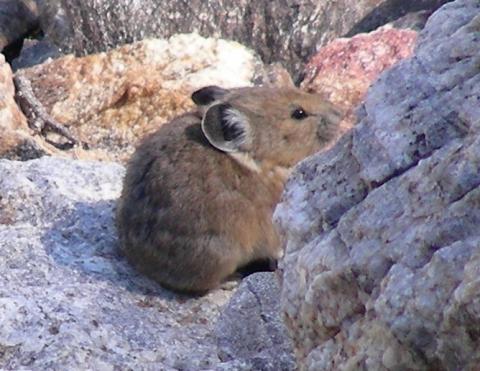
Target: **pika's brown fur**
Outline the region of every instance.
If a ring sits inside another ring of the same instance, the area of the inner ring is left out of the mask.
[[[276,260],[283,254],[272,220],[272,213],[279,199],[290,168],[301,160],[326,146],[335,137],[339,117],[334,108],[317,96],[292,88],[245,88],[226,90],[211,86],[199,90],[191,96],[197,106],[197,110],[173,120],[148,137],[140,144],[128,165],[122,193],[117,210],[117,224],[123,251],[130,262],[139,270],[168,288],[183,292],[202,293],[215,287],[238,269],[258,260]]]

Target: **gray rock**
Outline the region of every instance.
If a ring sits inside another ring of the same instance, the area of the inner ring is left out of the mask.
[[[360,123],[328,152],[303,162],[294,172],[275,215],[286,245],[286,255],[283,264],[282,306],[301,369],[318,370],[434,370],[476,369],[480,360],[480,282],[478,273],[480,268],[480,3],[476,0],[458,0],[443,7],[432,16],[421,34],[414,56],[400,63],[382,75],[370,90],[359,114]]]
[[[451,0],[392,0],[388,1],[384,1],[374,8],[362,19],[353,26],[345,36],[350,37],[358,33],[370,32],[385,24],[389,23],[398,28],[404,28],[423,29],[427,19],[433,12],[446,3],[453,1]]]
[[[295,370],[296,366],[291,341],[280,315],[280,287],[275,273],[267,272],[253,274],[244,279],[219,318],[215,331],[218,341],[219,358],[226,362],[234,360],[244,362],[244,366],[238,368],[246,370]]]
[[[29,40],[24,41],[22,49],[19,56],[13,60],[11,64],[14,71],[18,70],[18,69],[31,67],[35,65],[40,64],[51,58],[52,59],[62,56],[58,47],[46,39],[42,40]]]
[[[299,68],[318,48],[334,38],[353,32],[365,32],[391,21],[412,11],[435,9],[447,0],[411,0],[407,1],[375,0],[306,1],[286,0],[277,1],[229,0],[158,1],[152,0],[133,1],[129,0],[41,0],[50,7],[42,22],[48,24],[48,15],[52,16],[55,32],[48,32],[49,26],[46,33],[65,50],[81,54],[102,51],[124,43],[128,43],[147,37],[167,38],[177,33],[199,32],[203,37],[212,36],[235,40],[254,49],[261,57],[265,63],[281,62],[292,72],[301,70]]]
[[[111,214],[120,191],[124,167],[111,163],[80,161],[46,157],[24,163],[0,159],[0,369],[45,369],[54,370],[77,369],[111,370],[116,369],[169,370],[195,370],[229,367],[218,359],[213,327],[221,307],[228,301],[232,291],[220,289],[200,298],[191,298],[174,295],[137,274],[117,252],[117,239]],[[231,367],[241,362],[231,361]]]
[[[35,0],[0,0],[0,52],[7,46],[15,42],[21,42],[26,34],[38,27],[39,17],[38,8]]]

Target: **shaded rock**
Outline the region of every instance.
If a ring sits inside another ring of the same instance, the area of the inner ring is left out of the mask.
[[[389,68],[398,61],[410,56],[413,50],[417,36],[415,31],[383,27],[371,33],[357,35],[349,39],[336,39],[321,49],[308,63],[305,69],[305,78],[301,85],[303,89],[324,95],[326,99],[335,104],[346,113],[345,118],[341,125],[344,131],[352,127],[356,120],[354,110],[361,102],[368,88],[384,70]]]
[[[381,76],[367,94],[359,124],[328,152],[304,162],[297,168],[286,188],[283,201],[276,209],[275,217],[283,235],[287,250],[283,265],[282,306],[301,369],[314,370],[346,370],[357,369],[398,370],[435,370],[476,369],[480,360],[480,339],[476,329],[480,328],[480,181],[480,37],[480,3],[475,0],[458,0],[443,7],[432,16],[421,34],[413,57],[399,63]]]
[[[200,298],[178,296],[139,276],[117,252],[117,239],[113,221],[113,209],[120,190],[124,168],[117,164],[43,157],[37,160],[22,162],[0,160],[0,273],[0,369],[93,369],[196,370],[223,367],[218,357],[213,329],[221,308],[229,299],[232,291],[220,289]]]
[[[24,36],[34,29],[38,27],[38,21],[39,13],[37,5],[34,0],[0,0],[0,51],[13,43],[18,42],[20,47]]]
[[[24,41],[22,49],[19,56],[12,61],[12,67],[14,71],[23,68],[27,68],[44,62],[50,58],[57,58],[61,56],[59,49],[54,44],[47,40],[32,40],[28,39]]]
[[[84,158],[124,160],[129,157],[138,139],[157,128],[162,124],[193,107],[189,96],[195,89],[208,85],[217,84],[225,87],[246,86],[263,74],[263,66],[252,52],[237,43],[214,39],[205,39],[195,34],[175,36],[168,40],[147,40],[104,53],[78,58],[70,55],[18,72],[29,81],[34,94],[50,116],[70,130],[74,137],[86,144],[92,150],[83,150],[77,147],[68,152],[72,156]],[[61,147],[65,140],[51,133],[45,138]]]
[[[15,90],[12,78],[12,72],[10,67],[5,61],[4,56],[0,53],[0,148],[0,157],[23,160],[38,157],[48,152],[47,148],[43,147],[39,141],[32,137],[33,132],[29,128],[25,117],[19,109],[14,99]]]
[[[93,0],[62,0],[60,6],[58,1],[53,1],[56,10],[50,13],[63,21],[62,32],[53,35],[47,34],[65,50],[81,54],[103,51],[119,45],[150,37],[166,38],[178,33],[197,32],[206,37],[214,36],[237,41],[255,50],[265,63],[282,62],[291,73],[297,73],[302,65],[319,47],[336,38],[345,35],[359,24],[356,32],[368,32],[409,12],[436,8],[447,0],[410,0],[406,1],[386,0],[295,1],[291,0],[272,1],[232,0],[195,0],[187,2],[171,1],[163,1],[160,6],[156,0],[131,1]],[[374,23],[376,27],[368,29]]]
[[[223,310],[218,320],[215,331],[217,338],[219,355],[220,359],[226,362],[235,360],[244,362],[243,370],[295,370],[296,366],[291,341],[280,315],[280,287],[275,273],[270,272],[254,273],[244,279],[228,304]]]
[[[352,27],[345,36],[350,37],[358,33],[370,32],[381,26],[389,23],[400,28],[408,28],[412,27],[421,29],[430,15],[436,10],[446,3],[453,1],[451,0],[391,0],[383,2],[371,10],[368,14]],[[411,22],[414,18],[417,21]]]
[[[423,29],[428,19],[434,11],[432,10],[420,10],[420,11],[408,13],[405,15],[387,24],[395,28],[400,29],[409,29],[419,31]]]

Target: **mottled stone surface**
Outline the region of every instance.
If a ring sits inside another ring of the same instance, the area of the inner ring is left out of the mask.
[[[138,139],[193,106],[189,96],[195,89],[212,84],[227,87],[247,86],[263,72],[263,65],[253,52],[237,43],[216,39],[206,39],[194,34],[175,36],[168,40],[152,39],[121,47],[112,51],[79,58],[70,55],[20,71],[30,82],[35,96],[43,105],[50,116],[69,129],[77,139],[88,144],[89,150],[76,148],[66,154],[76,157],[124,161],[129,157]],[[57,137],[47,134],[47,140],[56,141]]]
[[[301,86],[305,90],[322,94],[328,100],[335,104],[345,112],[345,118],[341,125],[344,131],[352,127],[356,121],[355,108],[361,103],[368,88],[378,77],[381,73],[399,61],[410,56],[413,50],[417,36],[417,32],[410,30],[401,30],[388,27],[383,27],[368,34],[359,34],[349,39],[345,38],[336,39],[322,48],[318,52],[308,63],[304,71],[305,76]]]
[[[54,15],[53,32],[46,32],[49,36],[66,50],[71,50],[82,54],[107,50],[115,46],[149,37],[169,37],[177,33],[199,32],[203,36],[213,36],[237,41],[255,50],[265,63],[282,62],[292,74],[298,74],[300,67],[318,48],[335,38],[350,33],[368,32],[409,13],[421,10],[434,10],[447,0],[406,0],[402,1],[380,0],[336,0],[314,1],[279,0],[275,1],[241,0],[217,0],[167,1],[145,0],[141,1],[119,0],[41,0],[49,6],[47,14]]]
[[[232,290],[218,289],[201,298],[191,298],[175,295],[137,274],[118,253],[116,233],[113,222],[113,209],[120,190],[124,168],[117,164],[43,157],[42,159],[24,162],[0,160],[0,369],[60,370],[73,369],[112,370],[116,369],[169,370],[234,369],[241,366],[241,362],[221,362],[217,355],[217,347],[213,329],[221,308],[229,299]]]
[[[296,366],[291,342],[280,314],[280,289],[277,274],[270,272],[254,273],[244,279],[229,302],[223,310],[216,326],[215,332],[217,337],[219,357],[224,361],[242,361],[246,370],[286,371],[295,370]]]
[[[431,17],[421,35],[413,57],[399,63],[381,77],[369,91],[363,107],[359,124],[328,152],[304,162],[298,167],[287,186],[283,201],[277,208],[275,217],[282,232],[287,250],[283,266],[282,306],[301,368],[311,370],[430,370],[476,369],[480,361],[480,227],[480,3],[475,0],[459,0],[444,6]]]

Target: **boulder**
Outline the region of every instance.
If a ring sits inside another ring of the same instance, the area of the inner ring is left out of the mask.
[[[334,40],[318,51],[310,60],[306,66],[304,73],[304,79],[301,86],[305,90],[321,94],[345,112],[345,118],[341,124],[343,132],[353,126],[356,121],[355,109],[362,101],[367,90],[380,74],[399,61],[410,56],[413,50],[417,37],[417,32],[410,30],[400,30],[386,26],[367,34],[360,34],[350,38],[342,38]]]
[[[194,34],[174,36],[168,40],[152,39],[128,45],[103,53],[81,57],[67,56],[16,72],[20,94],[31,97],[46,115],[70,131],[72,137],[82,144],[63,152],[73,157],[123,161],[129,158],[139,138],[192,107],[190,95],[195,89],[208,85],[220,85],[227,88],[232,87],[252,85],[253,81],[263,76],[263,65],[253,52],[237,43],[212,38],[206,39]],[[69,148],[64,136],[59,138],[58,131],[43,130],[47,141],[62,149]],[[24,111],[28,111],[30,102],[23,100]]]
[[[54,370],[77,369],[107,370],[124,369],[166,370],[234,369],[242,364],[238,362],[223,363],[219,360],[213,329],[221,309],[231,296],[232,290],[218,289],[203,297],[192,298],[173,294],[138,274],[118,252],[118,242],[113,220],[113,210],[120,191],[124,169],[121,165],[113,163],[64,159],[46,156],[36,160],[21,162],[0,159],[0,369],[47,369]]]
[[[428,370],[476,369],[480,360],[480,208],[480,3],[476,0],[458,0],[446,5],[432,15],[420,36],[413,56],[399,63],[382,75],[369,91],[360,112],[360,122],[329,151],[303,162],[294,172],[274,216],[281,231],[287,252],[282,264],[283,280],[281,303],[300,367],[306,370]]]
[[[298,74],[301,65],[314,53],[317,48],[336,38],[350,33],[355,28],[355,33],[368,32],[386,23],[412,12],[435,9],[447,0],[409,0],[405,1],[375,0],[300,1],[289,0],[273,1],[243,0],[196,0],[181,2],[174,0],[158,2],[154,0],[133,1],[125,0],[41,0],[49,6],[47,14],[52,20],[54,32],[48,32],[49,27],[45,26],[47,35],[65,50],[81,54],[103,51],[116,46],[150,37],[165,38],[178,33],[198,32],[205,37],[218,37],[237,41],[255,50],[265,63],[282,62],[291,74]],[[49,24],[47,15],[46,19],[43,23]]]
[[[245,370],[291,371],[296,369],[296,365],[291,342],[280,314],[280,290],[278,278],[274,272],[262,272],[253,274],[244,279],[228,303],[223,309],[215,328],[215,332],[217,339],[219,358],[225,362],[242,362]]]

